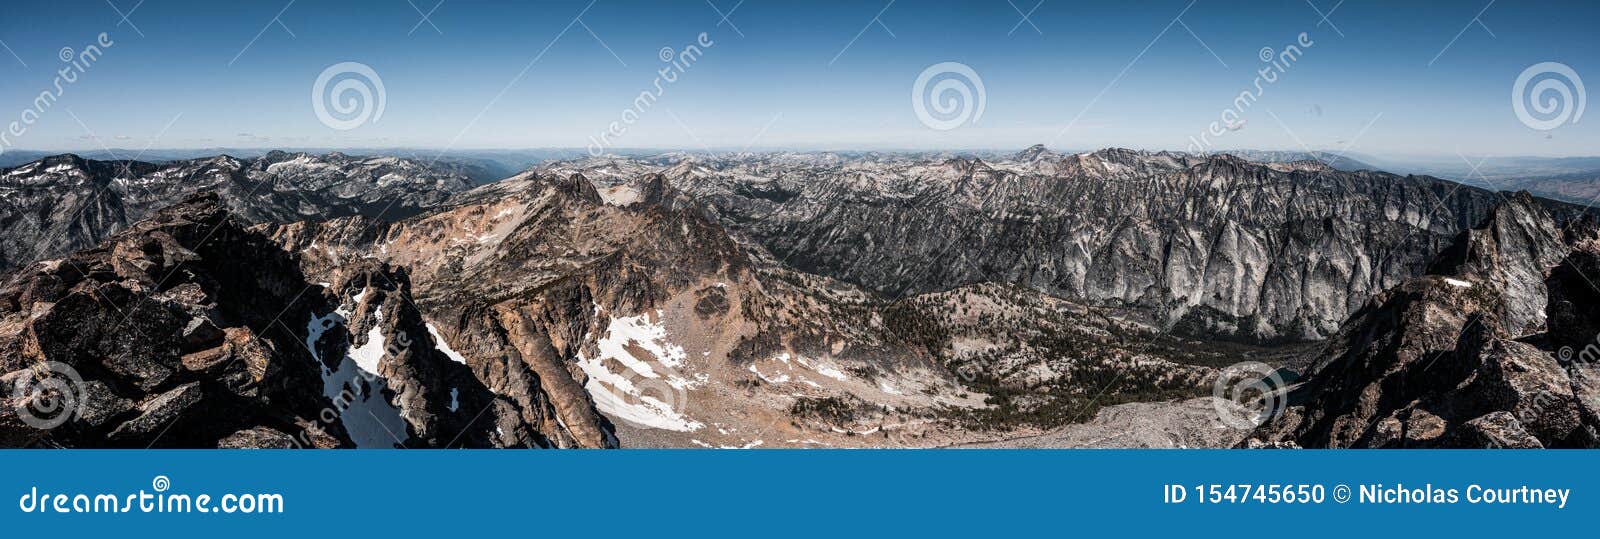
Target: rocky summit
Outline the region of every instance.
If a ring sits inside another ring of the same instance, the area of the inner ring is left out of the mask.
[[[1114,149],[1068,155],[1035,147],[1014,154],[862,153],[671,154],[554,161],[484,186],[450,167],[395,158],[274,153],[249,161],[224,156],[158,164],[55,156],[0,172],[0,263],[0,372],[8,390],[0,414],[0,445],[15,447],[607,448],[612,447],[1595,447],[1600,315],[1600,228],[1586,207],[1417,176],[1402,176],[1280,155],[1199,155]],[[1242,364],[1269,387],[1246,398],[1226,394]]]

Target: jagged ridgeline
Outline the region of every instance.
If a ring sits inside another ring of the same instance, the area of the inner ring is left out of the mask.
[[[1462,186],[1433,178],[1335,169],[1320,162],[1109,150],[1063,155],[1036,146],[1015,155],[847,154],[666,155],[552,162],[481,187],[460,167],[392,158],[274,153],[252,161],[221,157],[154,164],[53,157],[0,172],[0,262],[11,268],[0,286],[0,367],[10,388],[56,372],[55,382],[12,395],[0,415],[0,442],[7,446],[120,447],[926,447],[1003,441],[1049,446],[1414,445],[1585,445],[1593,415],[1581,405],[1584,375],[1540,378],[1566,390],[1572,413],[1548,422],[1514,415],[1530,384],[1494,366],[1539,357],[1568,372],[1546,330],[1580,346],[1591,314],[1569,299],[1591,293],[1577,284],[1594,227],[1580,206]],[[1255,432],[1219,424],[1210,396],[1223,368],[1248,359],[1297,376],[1292,407]],[[1417,359],[1479,385],[1419,387],[1365,404],[1363,389]],[[1356,341],[1394,334],[1397,343],[1426,328],[1431,345],[1417,352]],[[70,413],[42,418],[38,404],[71,402]],[[1520,437],[1499,412],[1509,414],[1530,436]],[[1435,403],[1486,400],[1479,409]]]
[[[73,155],[53,156],[0,172],[0,268],[7,269],[36,260],[58,256],[98,244],[103,239],[158,210],[197,193],[216,193],[239,220],[249,223],[319,220],[351,215],[406,217],[442,203],[449,195],[477,186],[482,171],[456,162],[428,162],[391,157],[354,157],[336,153],[321,155],[275,152],[251,160],[225,156],[154,163],[131,161],[93,161]]]

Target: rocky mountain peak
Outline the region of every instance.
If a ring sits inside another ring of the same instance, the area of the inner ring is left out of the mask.
[[[1014,155],[1013,159],[1020,162],[1030,163],[1042,160],[1060,160],[1062,156],[1050,150],[1044,144],[1036,144],[1025,149]]]
[[[1149,154],[1142,151],[1126,148],[1114,147],[1109,148],[1105,148],[1089,153],[1088,156],[1101,160],[1118,163],[1129,163],[1141,160]]]
[[[1567,254],[1568,248],[1562,241],[1562,233],[1548,211],[1528,193],[1518,191],[1491,210],[1486,220],[1474,228],[1462,231],[1428,268],[1429,273],[1459,277],[1464,280],[1482,282],[1501,291],[1505,298],[1498,314],[1506,329],[1516,336],[1543,331],[1545,324],[1546,276]]]
[[[88,161],[76,154],[69,153],[46,157],[40,160],[39,163],[46,167],[67,166],[82,170],[87,169]]]
[[[594,184],[581,173],[575,173],[563,178],[551,180],[558,192],[594,204],[604,204],[604,200]]]

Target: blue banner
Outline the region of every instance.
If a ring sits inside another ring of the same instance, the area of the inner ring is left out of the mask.
[[[1300,536],[1458,532],[1477,536],[1544,531],[1591,532],[1596,514],[1597,475],[1593,452],[1477,451],[1093,451],[973,450],[937,451],[431,451],[2,451],[7,467],[0,479],[0,527],[12,538],[67,531],[74,537],[129,532],[182,536],[268,537],[342,535],[405,537],[494,532],[521,537],[658,534],[708,536],[991,537],[1023,534],[1141,536]]]

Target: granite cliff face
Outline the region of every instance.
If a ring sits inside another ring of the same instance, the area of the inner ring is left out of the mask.
[[[603,159],[547,165],[552,173],[580,172],[604,182],[659,170],[675,186],[708,206],[722,225],[753,240],[790,266],[901,297],[981,282],[1012,282],[1047,294],[1099,305],[1140,308],[1187,334],[1255,340],[1315,340],[1329,335],[1372,295],[1416,275],[1462,231],[1481,223],[1502,200],[1498,194],[1425,177],[1403,177],[1377,172],[1341,172],[1314,162],[1258,164],[1223,155],[1210,157],[1112,150],[1063,157],[1036,147],[998,163],[959,159],[931,162],[896,156],[771,155],[746,158],[677,158],[655,161]],[[1558,203],[1539,201],[1568,219],[1573,209]]]

